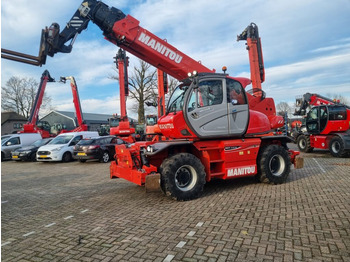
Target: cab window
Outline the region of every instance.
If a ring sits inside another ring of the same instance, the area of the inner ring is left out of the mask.
[[[206,81],[203,81],[199,83],[198,93],[197,100],[197,106],[199,107],[203,107],[221,104],[223,101],[223,93],[222,80],[210,80]]]
[[[347,119],[347,115],[346,108],[344,107],[339,107],[341,106],[334,107],[330,106],[329,109],[329,119],[332,120],[343,120]]]
[[[246,104],[246,98],[244,94],[244,90],[240,83],[239,82],[232,79],[226,79],[227,95],[227,102],[232,104],[235,105]]]

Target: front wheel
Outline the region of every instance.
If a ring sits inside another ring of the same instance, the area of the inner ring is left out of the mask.
[[[166,195],[171,197],[176,200],[185,201],[195,199],[199,197],[202,192],[204,187],[206,174],[203,165],[199,159],[193,155],[188,153],[179,153],[163,161],[163,162],[160,168],[161,180],[161,189]]]
[[[104,151],[100,159],[100,162],[105,163],[109,162],[110,159],[109,154],[107,151]]]
[[[264,148],[263,148],[259,155],[258,164],[258,178],[261,182],[265,183],[276,184],[280,184],[285,182],[290,172],[290,168],[291,162],[287,151],[284,147],[277,145],[270,145]]]
[[[297,145],[300,151],[308,153],[313,151],[313,147],[311,147],[310,142],[310,137],[305,135],[299,135],[297,139]]]
[[[337,157],[342,157],[346,156],[347,152],[346,152],[343,140],[339,137],[335,136],[336,137],[332,138],[329,144],[329,149],[332,155],[332,156]]]
[[[72,161],[72,156],[70,152],[65,152],[62,157],[62,162],[68,162]]]

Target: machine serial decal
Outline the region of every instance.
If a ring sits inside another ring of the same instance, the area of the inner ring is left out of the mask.
[[[254,174],[255,172],[255,166],[249,166],[245,167],[229,169],[227,172],[227,177],[231,177],[245,175]]]
[[[181,62],[183,57],[178,54],[162,44],[158,42],[154,39],[142,32],[139,37],[138,40],[166,57],[167,57],[171,60],[176,61],[174,62],[179,63]]]
[[[173,129],[174,127],[174,125],[170,123],[166,124],[160,124],[159,127],[161,129]]]

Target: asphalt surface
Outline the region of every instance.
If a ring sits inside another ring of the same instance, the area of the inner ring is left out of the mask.
[[[270,185],[258,183],[254,178],[248,178],[225,181],[214,181],[206,184],[202,198],[185,202],[177,202],[166,197],[160,192],[146,193],[144,188],[121,179],[109,179],[109,164],[94,162],[81,163],[77,162],[65,163],[39,163],[4,161],[1,166],[1,261],[8,261],[350,261],[350,158],[333,158],[327,151],[317,151],[305,155],[304,169],[293,169],[286,183],[281,185]]]

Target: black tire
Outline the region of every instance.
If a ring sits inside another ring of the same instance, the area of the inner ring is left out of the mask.
[[[337,157],[344,157],[347,155],[347,151],[346,153],[344,142],[340,137],[336,136],[332,138],[329,144],[329,149],[332,156]]]
[[[70,152],[65,152],[62,157],[62,162],[68,162],[72,161],[72,156]]]
[[[79,159],[80,164],[81,163],[84,163],[88,160],[84,159]]]
[[[30,157],[30,161],[35,162],[37,161],[36,156],[36,152],[32,153]]]
[[[166,195],[171,197],[176,200],[181,201],[185,201],[195,199],[199,197],[203,191],[204,185],[206,182],[206,174],[203,165],[199,159],[193,155],[188,153],[179,153],[169,158],[164,160],[160,168],[161,180],[161,189]]]
[[[284,147],[277,145],[269,145],[269,146],[262,148],[258,158],[258,174],[257,176],[260,182],[272,184],[281,184],[285,182],[290,172],[290,168],[291,164],[289,155],[287,151]]]
[[[5,157],[3,152],[1,152],[1,162],[3,162]]]
[[[313,151],[313,147],[311,147],[310,142],[310,137],[306,135],[299,135],[297,139],[297,145],[300,151],[307,153],[311,152]]]
[[[108,152],[106,151],[104,151],[101,156],[99,161],[102,163],[108,163],[110,161],[110,157]]]

